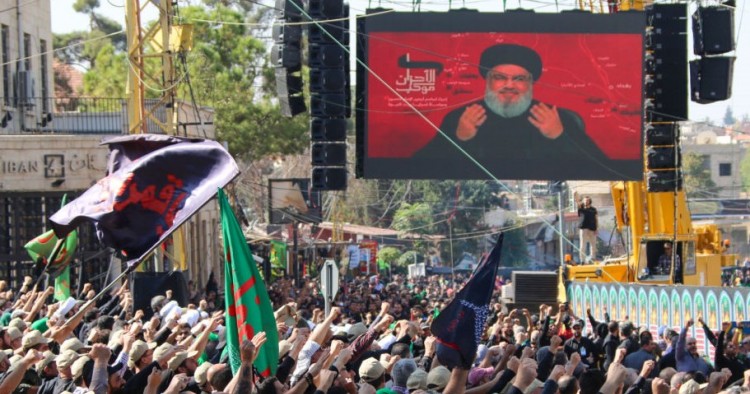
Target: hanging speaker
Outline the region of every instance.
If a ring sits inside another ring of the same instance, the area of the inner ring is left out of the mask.
[[[298,114],[306,112],[307,108],[302,93],[303,86],[302,77],[290,75],[285,68],[277,67],[275,71],[275,76],[277,95],[279,102],[282,115],[288,117],[292,117]]]
[[[710,7],[699,7],[692,17],[693,43],[694,53],[699,56],[723,54],[735,50],[734,27],[734,8],[725,6],[712,6]]]
[[[733,67],[735,58],[719,56],[720,57],[705,57],[690,62],[691,84],[691,99],[696,102],[701,103],[710,103],[730,99],[732,94]]]

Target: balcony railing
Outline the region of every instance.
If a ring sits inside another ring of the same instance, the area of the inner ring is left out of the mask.
[[[36,133],[77,134],[120,134],[127,133],[128,127],[127,100],[120,98],[79,97],[37,97],[20,100],[11,99],[12,106],[5,106],[0,114],[0,134]],[[148,119],[147,124],[148,129],[158,133],[159,127],[152,121]],[[156,109],[155,116],[163,122],[165,117],[165,111]],[[147,110],[150,106],[148,100],[146,104]],[[5,102],[1,97],[0,102]]]

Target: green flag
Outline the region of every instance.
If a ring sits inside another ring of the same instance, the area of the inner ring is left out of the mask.
[[[268,338],[254,364],[259,373],[265,377],[274,376],[278,365],[278,336],[274,312],[266,289],[239,224],[223,191],[219,188],[218,195],[220,209],[225,258],[226,347],[229,353],[229,359],[232,370],[235,374],[241,365],[240,345],[243,340],[251,340],[256,333],[264,331]]]
[[[272,271],[272,277],[283,277],[287,267],[287,247],[286,243],[279,241],[271,240],[271,247],[270,260]]]
[[[77,235],[77,231],[73,231],[66,236],[61,249],[54,261],[49,262],[48,259],[58,241],[58,239],[53,230],[49,230],[30,241],[24,246],[32,260],[36,262],[41,258],[45,265],[49,264],[48,271],[55,279],[54,298],[59,301],[64,300],[70,297],[70,269],[69,264],[72,260],[78,243]],[[64,195],[62,202],[61,207],[65,205],[67,201],[67,195]]]
[[[70,296],[70,267],[66,266],[59,275],[55,277],[54,286],[54,299],[61,301],[68,299]]]

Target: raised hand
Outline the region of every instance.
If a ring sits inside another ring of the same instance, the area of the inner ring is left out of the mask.
[[[551,372],[548,379],[554,380],[556,381],[564,375],[566,375],[566,367],[565,367],[561,365],[555,365],[555,366]]]
[[[640,374],[640,376],[647,379],[654,369],[655,365],[655,361],[651,360],[647,360],[649,361],[644,362]]]
[[[476,136],[478,129],[487,119],[486,111],[483,106],[476,104],[472,104],[466,108],[459,119],[458,126],[456,132],[456,136],[459,140],[464,141],[470,140]]]
[[[514,385],[523,391],[530,385],[537,376],[537,370],[538,366],[536,362],[532,359],[525,359],[521,361],[521,362],[516,375],[516,379]]]
[[[556,139],[563,133],[564,129],[556,106],[549,106],[543,103],[538,103],[530,108],[531,116],[528,117],[529,122],[533,125],[546,137],[550,139]]]
[[[513,356],[509,359],[509,360],[507,364],[507,368],[511,370],[516,373],[517,373],[520,366],[520,361],[517,357]]]
[[[240,350],[240,354],[242,362],[247,363],[253,363],[255,359],[256,349],[255,344],[251,341],[245,339],[241,345]]]
[[[434,356],[435,355],[436,347],[436,337],[432,336],[428,336],[430,337],[425,338],[424,342],[425,350],[425,354],[430,356]]]
[[[259,354],[261,348],[266,341],[267,340],[266,333],[264,332],[260,332],[256,334],[255,334],[251,341],[254,346],[254,353],[252,362],[254,362],[257,357]]]
[[[614,362],[620,363],[624,361],[626,354],[627,356],[627,349],[623,348],[618,348],[615,355]]]
[[[660,378],[655,378],[654,380],[653,378],[651,389],[652,387],[652,394],[669,394],[670,392],[670,385],[664,380]]]

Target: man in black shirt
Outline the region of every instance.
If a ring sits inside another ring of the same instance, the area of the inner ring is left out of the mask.
[[[584,323],[583,320],[575,320],[572,325],[574,336],[566,341],[564,345],[564,353],[570,358],[571,355],[576,352],[580,354],[582,362],[588,365],[592,362],[588,358],[593,355],[596,356],[599,352],[598,347],[589,338],[582,335]]]
[[[610,160],[586,133],[583,118],[577,112],[533,99],[533,87],[542,75],[542,60],[539,54],[531,48],[513,44],[496,44],[484,50],[479,59],[479,73],[486,81],[484,98],[452,111],[445,116],[439,128],[448,137],[438,134],[413,157],[439,170],[444,177],[488,177],[476,164],[475,160],[492,173],[507,172],[508,168],[524,165],[524,174],[530,179],[543,178],[566,179],[575,177],[577,169],[583,167],[603,179],[611,175],[611,166],[606,163]],[[471,158],[458,151],[456,145],[464,150]],[[567,164],[562,166],[555,164],[562,162]]]
[[[591,198],[587,196],[582,201],[578,208],[578,215],[580,219],[580,223],[579,227],[580,231],[580,260],[581,264],[585,264],[586,262],[596,258],[597,250],[597,240],[598,218],[597,210],[593,207]],[[587,244],[590,248],[590,254],[586,254],[587,248]]]

